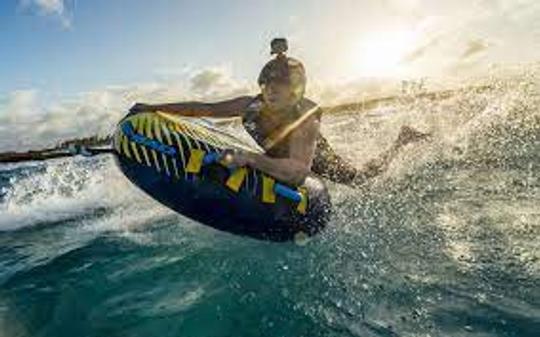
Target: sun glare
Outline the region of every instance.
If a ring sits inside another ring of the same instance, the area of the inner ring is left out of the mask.
[[[351,66],[356,74],[361,76],[376,77],[398,77],[404,75],[404,65],[402,61],[415,47],[416,37],[415,32],[409,31],[388,31],[371,34],[362,39],[351,51]]]

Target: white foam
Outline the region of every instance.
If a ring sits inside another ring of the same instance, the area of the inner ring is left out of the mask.
[[[148,202],[144,195],[126,180],[111,160],[94,167],[88,159],[69,159],[67,160],[57,160],[46,162],[44,172],[33,174],[31,176],[18,179],[14,178],[5,198],[5,202],[0,205],[0,231],[14,230],[29,226],[67,220],[91,214],[94,210],[103,209],[115,210],[131,205],[135,208],[140,202]]]

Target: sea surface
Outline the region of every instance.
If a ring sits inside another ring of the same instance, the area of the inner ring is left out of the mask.
[[[339,152],[360,167],[389,148],[404,124],[432,134],[429,140],[407,145],[397,156],[385,173],[358,189],[328,183],[336,212],[326,231],[305,243],[269,243],[219,232],[178,215],[149,198],[125,179],[110,156],[0,166],[0,336],[109,336],[213,336],[499,336],[540,337],[540,94],[538,73],[530,71],[512,77],[488,79],[488,90],[467,89],[441,99],[417,98],[406,94],[368,111],[351,111],[324,116],[322,131]]]

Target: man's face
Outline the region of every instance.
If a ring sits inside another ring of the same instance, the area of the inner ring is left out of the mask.
[[[295,96],[290,89],[290,85],[288,83],[270,82],[272,83],[265,84],[261,86],[263,98],[268,107],[273,110],[281,110],[290,108],[296,104],[296,100]]]

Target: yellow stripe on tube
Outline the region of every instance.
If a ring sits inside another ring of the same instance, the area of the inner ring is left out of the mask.
[[[171,158],[171,160],[172,162],[175,175],[175,176],[178,180],[180,177],[177,164],[176,158]]]
[[[173,144],[170,133],[171,123],[164,122],[162,125],[162,132],[165,136],[166,142],[167,145],[172,146]]]
[[[272,178],[267,176],[263,175],[263,181],[262,202],[265,203],[275,203],[276,201],[276,196],[274,191],[275,179]]]
[[[195,174],[200,172],[202,165],[203,160],[205,155],[205,151],[198,149],[191,149],[190,153],[190,157],[186,168],[186,172]]]
[[[129,142],[131,146],[132,150],[133,153],[136,159],[139,164],[142,164],[142,161],[137,149],[137,144],[133,142]]]
[[[245,178],[247,173],[247,169],[244,167],[236,169],[231,175],[230,175],[225,184],[228,187],[235,192],[238,192]]]
[[[208,136],[209,143],[213,145],[213,146],[220,147],[227,147],[227,144],[223,143],[220,139],[213,134],[211,133],[209,133]]]
[[[123,152],[126,156],[127,158],[132,159],[132,157],[129,150],[129,140],[126,138],[128,137],[124,135],[122,138],[123,138],[122,143]]]
[[[177,144],[178,152],[181,162],[181,166],[184,173],[184,178],[186,178],[187,177],[186,172],[186,162],[184,156],[184,151],[183,146],[177,133],[175,132],[173,132],[173,136],[175,139]]]
[[[162,131],[161,130],[161,118],[158,117],[158,115],[155,115],[154,120],[154,129],[156,137],[157,140],[161,143],[163,143]],[[166,173],[169,177],[171,175],[170,172],[167,162],[167,157],[165,154],[161,154],[161,157],[163,161],[163,165]]]
[[[150,116],[144,116],[144,135],[148,138],[153,139],[152,126],[152,117]]]
[[[187,145],[188,145],[189,149],[191,149],[194,147],[191,142],[188,136],[186,136],[186,134],[183,127],[182,127],[178,124],[176,124],[175,127],[176,130],[179,135],[183,138]]]
[[[162,143],[163,143],[163,140],[160,125],[161,125],[160,121],[161,122],[159,118],[157,116],[153,118],[154,132],[155,130],[156,139]]]
[[[141,133],[142,133],[146,126],[146,115],[148,114],[137,114],[132,118],[138,120],[137,127],[138,132]]]
[[[129,141],[130,144],[132,149],[132,151],[138,163],[141,164],[142,162],[141,158],[139,154],[137,144],[134,142]],[[138,120],[136,119],[135,118],[132,122],[133,128],[136,129],[136,127]]]
[[[301,201],[298,203],[297,208],[298,212],[302,214],[306,214],[307,211],[308,201],[307,189],[303,187],[298,187],[298,189],[297,189],[301,196]]]
[[[162,126],[162,132],[165,137],[166,141],[166,145],[170,146],[174,146],[174,144],[171,135],[171,123],[166,120],[162,123],[161,128]],[[177,160],[176,157],[175,157],[170,158],[170,159],[172,163],[176,179],[177,178],[178,180],[180,178],[177,164]]]
[[[148,115],[144,118],[146,119],[145,136],[150,139],[154,139],[152,132],[153,117],[155,116],[151,115]],[[161,170],[157,156],[157,154],[155,150],[150,150],[150,151],[152,155],[153,161],[157,171],[160,172]]]
[[[187,136],[188,137],[195,141],[196,139],[196,138],[192,133],[190,128],[184,125],[179,123],[180,124],[176,124],[176,125],[180,132]]]
[[[140,134],[144,134],[145,123],[146,119],[144,116],[140,116],[142,117],[137,118],[138,123],[137,124],[135,128],[136,128],[136,132]],[[141,146],[140,148],[143,154],[144,160],[145,158],[146,165],[150,167],[151,165],[148,153],[148,150],[144,147],[146,146]]]

